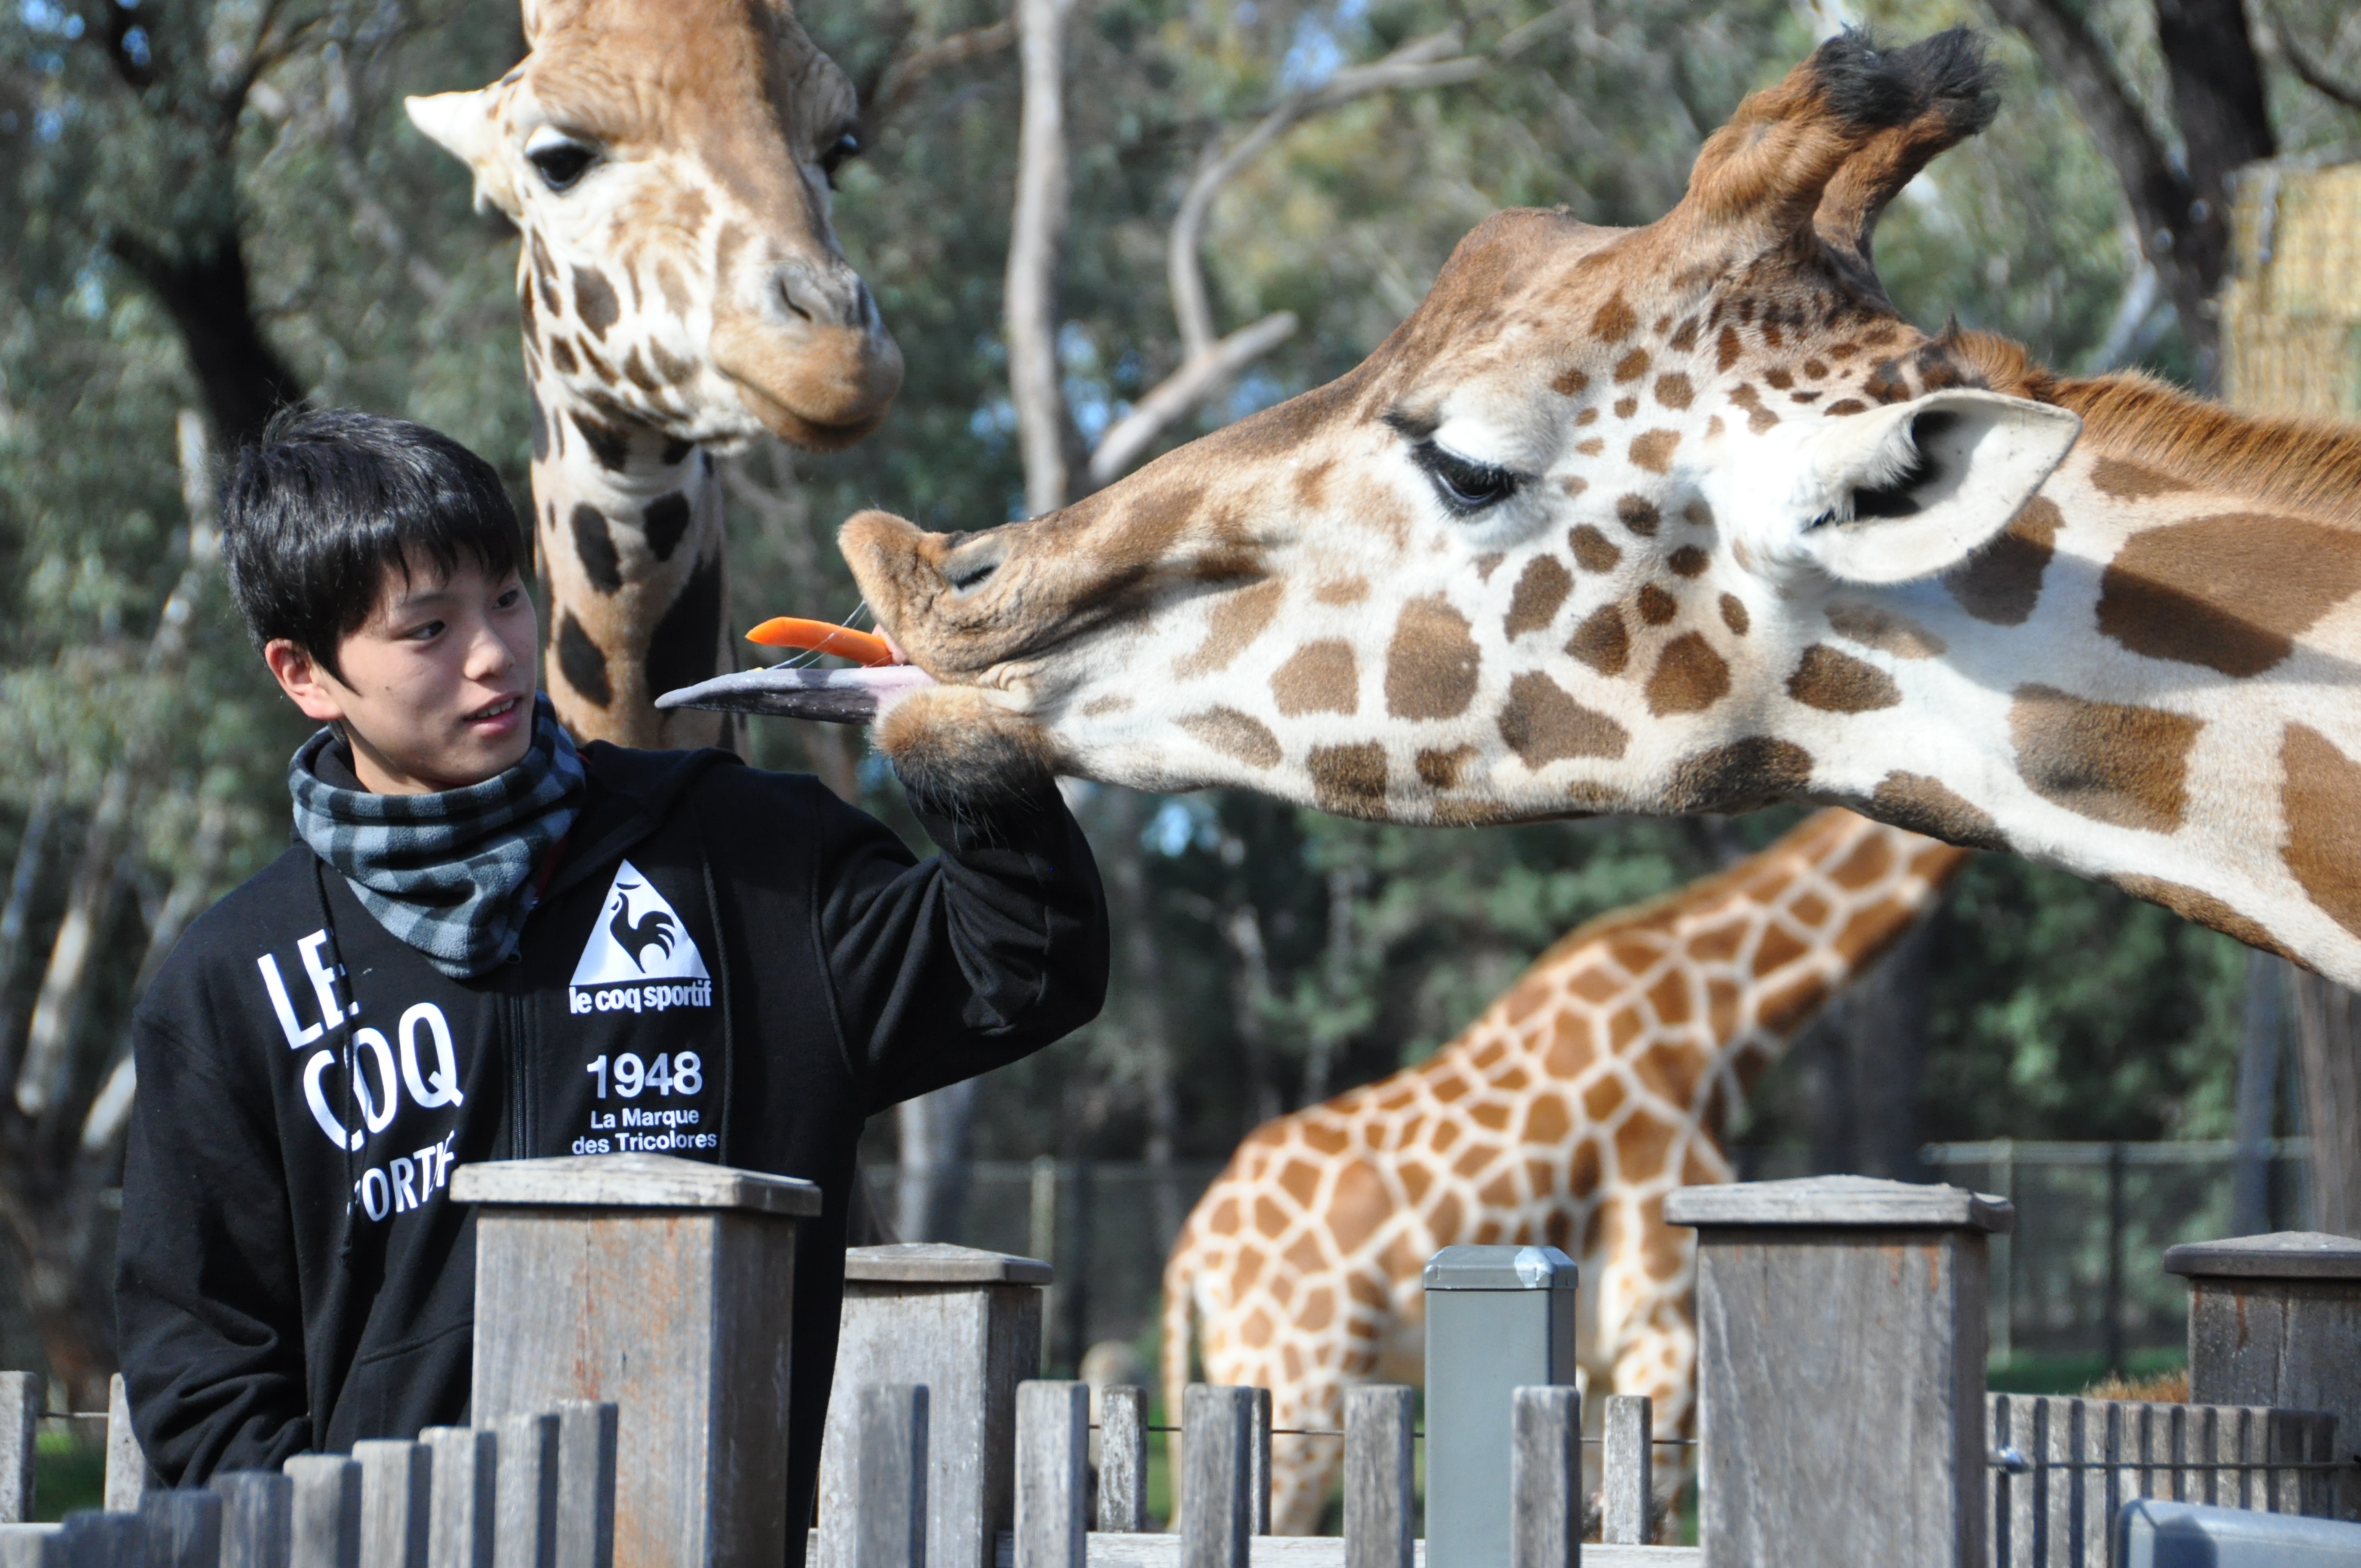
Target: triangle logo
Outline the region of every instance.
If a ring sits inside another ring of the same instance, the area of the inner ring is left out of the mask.
[[[620,863],[606,894],[598,921],[569,983],[577,988],[654,980],[707,980],[709,974],[692,936],[671,905],[627,859]]]

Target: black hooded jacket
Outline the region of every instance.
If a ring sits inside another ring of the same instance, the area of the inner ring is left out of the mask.
[[[470,1381],[475,1263],[472,1212],[448,1200],[450,1170],[468,1161],[600,1152],[663,1153],[807,1179],[821,1185],[826,1207],[799,1236],[794,1307],[790,1518],[808,1518],[835,1349],[856,1141],[871,1113],[1028,1054],[1090,1019],[1103,1002],[1108,948],[1104,899],[1087,843],[1053,788],[956,821],[919,809],[944,854],[917,864],[894,835],[807,777],[759,773],[720,751],[652,753],[590,745],[588,801],[559,850],[513,961],[478,981],[453,981],[386,933],[311,850],[298,843],[193,924],[139,1003],[134,1031],[139,1088],[125,1179],[116,1304],[122,1359],[137,1429],[151,1464],[175,1484],[465,1420]]]

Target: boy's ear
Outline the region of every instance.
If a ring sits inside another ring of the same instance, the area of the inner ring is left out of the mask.
[[[507,147],[495,114],[499,106],[491,88],[404,98],[404,107],[416,127],[469,167],[475,180],[474,199],[478,212],[497,208],[513,220],[519,216],[520,208]]]
[[[306,717],[321,723],[340,722],[345,717],[343,706],[325,671],[305,651],[289,638],[271,639],[263,649],[264,661],[284,693]]]

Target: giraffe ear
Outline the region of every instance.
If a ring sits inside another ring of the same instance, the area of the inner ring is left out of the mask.
[[[475,180],[474,199],[478,212],[497,208],[513,219],[519,215],[519,203],[490,88],[404,98],[405,110],[418,129],[468,166]]]
[[[1795,532],[1773,554],[1805,559],[1830,578],[1865,584],[1896,583],[1936,575],[1961,562],[2002,531],[2071,450],[2081,428],[2080,417],[2059,407],[1982,390],[1944,390],[1827,423],[1806,439],[1791,520]]]

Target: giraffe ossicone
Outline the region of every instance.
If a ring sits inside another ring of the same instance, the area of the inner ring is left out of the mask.
[[[645,746],[711,742],[724,721],[706,713],[659,714],[653,696],[735,665],[727,627],[721,496],[713,461],[768,432],[807,448],[843,446],[876,428],[901,385],[902,361],[868,289],[843,256],[830,225],[829,177],[851,150],[856,104],[851,83],[806,35],[786,0],[528,0],[523,11],[528,56],[489,87],[407,100],[412,122],[470,168],[478,207],[501,212],[521,232],[518,282],[532,413],[536,551],[547,581],[548,687],[561,717],[577,735]]]
[[[1929,337],[1894,313],[1871,262],[1876,215],[1931,157],[1987,124],[1996,106],[1973,37],[1957,29],[1893,51],[1853,33],[1833,39],[1706,141],[1681,203],[1644,228],[1609,230],[1541,210],[1497,214],[1463,240],[1423,302],[1367,361],[1341,379],[1181,447],[1069,509],[975,534],[934,535],[877,511],[852,517],[840,543],[872,609],[922,675],[827,677],[826,699],[848,712],[873,685],[876,740],[905,775],[941,788],[1033,767],[1154,789],[1243,785],[1345,815],[1405,822],[1485,823],[1593,813],[1737,811],[1781,799],[1839,805],[1962,845],[2005,848],[2115,885],[2354,984],[2361,971],[2361,434],[2343,426],[2240,418],[2139,376],[2059,379],[2001,338],[1951,329]],[[742,701],[788,708],[800,698],[753,678]]]
[[[1664,1198],[1677,1187],[1733,1178],[1722,1141],[1728,1116],[1819,1010],[1909,930],[1963,862],[1966,852],[1840,810],[1825,810],[1727,872],[1587,924],[1552,946],[1479,1017],[1428,1061],[1256,1128],[1191,1211],[1164,1272],[1162,1377],[1168,1409],[1178,1404],[1196,1350],[1207,1381],[1271,1388],[1274,1427],[1304,1431],[1340,1428],[1346,1387],[1379,1376],[1417,1378],[1423,1362],[1422,1267],[1442,1247],[1463,1244],[1557,1245],[1581,1267],[1577,1361],[1592,1403],[1608,1392],[1651,1397],[1660,1433],[1686,1433],[1695,1409],[1694,1231],[1664,1223]],[[1273,1532],[1307,1534],[1315,1527],[1343,1455],[1333,1439],[1273,1439]]]

